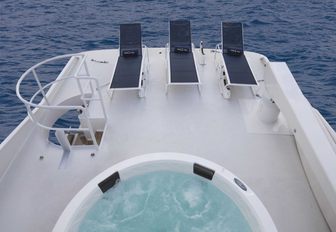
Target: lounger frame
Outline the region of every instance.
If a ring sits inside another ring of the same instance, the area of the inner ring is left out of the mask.
[[[258,81],[256,79],[252,69],[250,67],[250,70],[252,73],[254,80],[255,84],[247,83],[236,83],[230,79],[230,75],[228,71],[223,52],[223,47],[224,43],[223,38],[223,30],[222,21],[221,26],[221,44],[217,44],[215,57],[217,64],[217,70],[218,68],[220,78],[219,79],[219,84],[222,95],[229,98],[230,96],[230,87],[233,86],[244,86],[251,87],[256,86],[258,85]],[[242,42],[242,48],[243,54],[242,54],[248,63],[248,58],[247,60],[245,55],[244,48],[244,43]],[[242,32],[242,41],[245,41],[244,40],[244,29],[243,27],[241,28]],[[217,55],[220,54],[219,56]]]
[[[196,71],[197,77],[197,82],[173,82],[171,79],[171,75],[170,56],[170,42],[166,44],[165,54],[166,58],[167,80],[166,87],[166,93],[167,95],[169,86],[175,86],[188,85],[193,86],[191,85],[196,85],[198,88],[199,93],[201,93],[201,84],[199,76],[199,72],[197,63],[198,59],[196,55],[195,48],[193,43],[191,43],[191,50],[190,52],[192,53],[194,61],[194,66]],[[168,23],[169,39],[171,38],[170,26],[170,22]]]
[[[143,44],[142,37],[141,38],[141,43],[142,49],[141,54],[142,60],[141,58],[141,63],[139,75],[139,81],[137,86],[131,87],[123,87],[113,88],[111,87],[113,82],[113,80],[118,63],[118,59],[115,65],[111,76],[111,80],[109,84],[109,93],[112,98],[114,91],[122,91],[127,90],[125,91],[132,90],[138,90],[139,97],[145,97],[145,92],[147,79],[149,72],[149,61],[148,50],[147,46]],[[121,30],[119,30],[119,54],[118,58],[120,57],[120,53],[121,35]]]

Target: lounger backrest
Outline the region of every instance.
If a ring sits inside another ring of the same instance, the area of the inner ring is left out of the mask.
[[[124,57],[131,56],[141,56],[142,54],[142,43],[141,28],[141,24],[137,23],[132,23],[134,24],[121,24],[120,27],[120,43],[119,41],[120,47],[120,56],[126,56]]]
[[[222,47],[223,53],[231,53],[231,55],[241,55],[244,49],[243,46],[243,27],[242,23],[236,22],[222,22]]]
[[[169,32],[170,38],[169,42],[170,46],[170,51],[180,53],[178,52],[186,53],[191,52],[191,30],[190,21],[188,20],[173,20],[175,21],[170,21],[170,28]]]

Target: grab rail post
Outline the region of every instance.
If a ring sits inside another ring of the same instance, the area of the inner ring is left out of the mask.
[[[36,69],[32,69],[32,72],[35,79],[38,85],[39,89],[41,92],[43,96],[43,99],[46,101],[47,105],[50,105],[45,93],[45,92],[42,88],[42,86],[40,82],[37,74],[35,70]]]

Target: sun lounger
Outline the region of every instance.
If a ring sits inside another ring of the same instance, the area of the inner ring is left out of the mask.
[[[222,22],[222,35],[221,52],[223,60],[223,69],[221,73],[225,76],[221,79],[224,92],[226,88],[228,91],[230,86],[255,86],[258,84],[252,72],[244,53],[243,36],[243,27],[242,23]]]
[[[195,56],[193,47],[191,41],[191,36],[190,21],[186,20],[177,20],[173,21],[170,21],[169,34],[169,46],[167,52],[168,74],[168,78],[167,89],[169,85],[197,85],[199,88],[200,82],[199,77],[195,60]]]
[[[111,93],[115,90],[128,90],[132,89],[139,90],[139,95],[143,96],[144,85],[145,59],[146,52],[143,51],[142,41],[141,34],[141,25],[137,23],[133,24],[120,24],[120,40],[119,55],[117,63],[111,80],[110,87]]]

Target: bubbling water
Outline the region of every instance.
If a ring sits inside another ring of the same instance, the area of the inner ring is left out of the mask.
[[[159,171],[133,177],[127,180],[123,180],[114,187],[107,191],[93,206],[87,213],[80,225],[78,231],[83,232],[110,232],[114,231],[123,232],[143,231],[150,232],[166,231],[181,232],[189,231],[196,232],[214,232],[218,231],[225,232],[248,232],[252,231],[243,215],[233,201],[224,193],[211,184],[211,182],[195,175],[185,174],[167,171]]]

